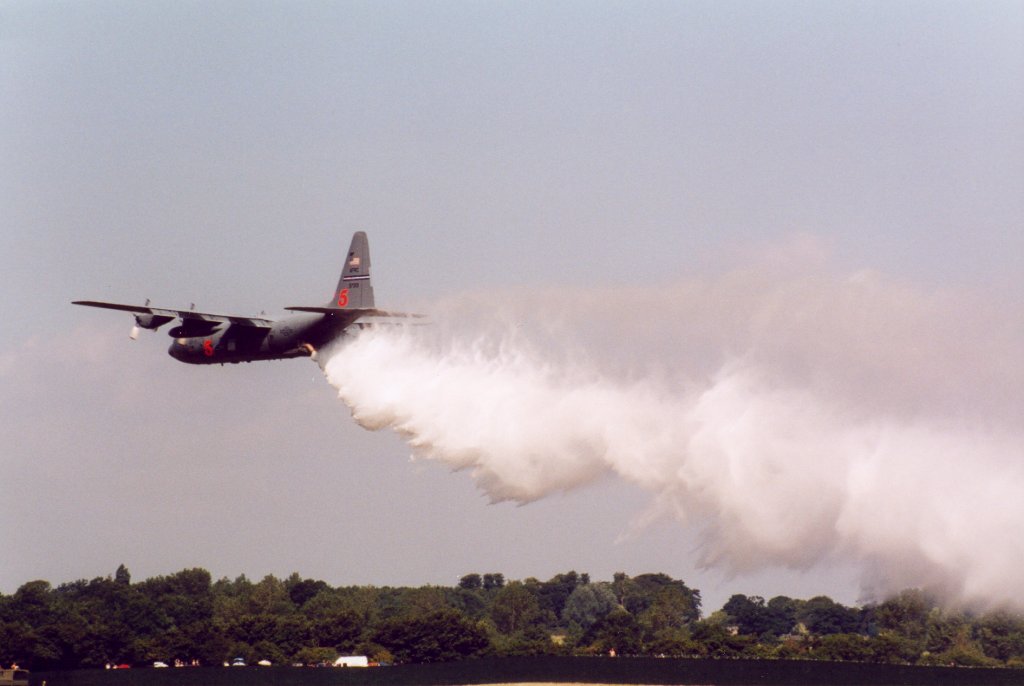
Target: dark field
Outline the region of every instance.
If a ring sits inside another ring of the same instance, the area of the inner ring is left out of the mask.
[[[812,661],[782,661],[621,658],[530,657],[471,660],[439,664],[370,668],[210,668],[106,670],[81,670],[32,674],[33,686],[101,686],[291,686],[376,685],[459,685],[511,683],[665,684],[752,685],[758,684],[833,685],[967,685],[1024,684],[1024,670],[968,668],[922,667]]]

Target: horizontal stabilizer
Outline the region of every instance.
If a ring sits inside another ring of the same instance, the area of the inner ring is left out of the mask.
[[[385,311],[373,308],[367,308],[340,310],[338,308],[330,307],[302,306],[293,306],[284,308],[288,311],[327,314],[338,316],[353,315],[352,319],[369,316],[390,317],[402,317],[421,318],[427,316],[420,314],[402,313]]]

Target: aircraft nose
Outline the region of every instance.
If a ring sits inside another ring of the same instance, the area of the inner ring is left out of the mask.
[[[182,360],[188,355],[188,349],[186,343],[186,339],[178,338],[172,342],[168,350],[168,354],[175,359]]]

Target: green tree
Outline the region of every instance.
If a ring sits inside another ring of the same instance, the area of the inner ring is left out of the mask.
[[[870,639],[869,643],[871,651],[871,661],[876,662],[894,664],[914,664],[919,658],[923,648],[919,640],[911,639],[891,630],[884,630]]]
[[[563,612],[563,621],[574,623],[586,630],[608,614],[619,605],[609,583],[592,583],[578,586],[567,598]]]
[[[521,582],[513,581],[501,589],[494,597],[490,611],[490,615],[499,631],[505,634],[509,634],[521,631],[536,620],[540,614],[540,607],[536,596],[524,586]]]
[[[671,626],[681,626],[699,619],[701,602],[699,591],[688,588],[684,582],[661,573],[651,574],[643,574],[630,578],[623,573],[615,573],[612,585],[620,605],[636,617],[640,617],[657,605],[662,605],[651,615],[652,619],[660,614],[660,620]],[[677,618],[670,617],[668,613],[679,613]]]
[[[289,664],[295,653],[288,654],[278,643],[272,641],[264,640],[254,645],[250,653],[249,658],[250,664],[255,664],[262,660],[270,661],[273,665],[282,665]]]
[[[213,614],[220,625],[228,625],[249,613],[248,600],[251,593],[252,584],[243,574],[233,580],[222,578],[212,584],[211,591]]]
[[[165,617],[171,626],[182,627],[212,619],[214,608],[214,596],[209,572],[200,568],[184,570],[165,577],[154,577],[134,586],[138,588],[143,595],[151,600]]]
[[[734,594],[724,605],[722,609],[729,616],[731,623],[735,625],[741,634],[752,635],[759,635],[769,632],[771,625],[770,617],[763,598],[759,596],[748,596],[740,594]]]
[[[250,598],[249,609],[250,613],[256,614],[285,615],[294,612],[296,608],[288,589],[285,583],[273,575],[267,575],[258,583],[254,585]]]
[[[446,595],[445,589],[435,586],[423,586],[425,587],[401,589],[393,599],[396,605],[392,613],[401,616],[408,616],[432,614],[449,608]]]
[[[491,638],[491,646],[495,654],[501,656],[533,656],[555,654],[559,652],[560,648],[552,640],[550,635],[542,626],[535,624],[527,627],[523,630],[510,635],[496,634]]]
[[[583,580],[587,575],[581,575],[574,571],[570,571],[556,575],[546,582],[540,583],[538,591],[538,600],[542,609],[549,612],[556,617],[562,616],[567,599],[578,586],[585,585]]]
[[[459,588],[472,591],[482,589],[482,579],[480,574],[472,573],[464,576],[460,579]]]
[[[987,656],[1006,662],[1016,659],[1024,661],[1024,618],[1003,611],[988,614],[980,618],[975,627],[979,643],[982,649]]]
[[[309,637],[316,646],[333,648],[340,653],[352,652],[361,641],[363,636],[363,622],[359,615],[350,610],[342,610],[332,614],[321,616],[312,622],[309,632]]]
[[[939,608],[933,608],[928,614],[925,627],[925,637],[924,649],[931,653],[940,653],[969,641],[972,632],[969,620],[961,612],[945,612]]]
[[[361,588],[328,589],[319,593],[305,602],[301,608],[301,613],[311,621],[330,619],[340,615],[351,615],[357,617],[362,623],[368,623],[377,613],[378,590],[371,587]]]
[[[8,620],[16,622],[24,622],[31,626],[39,626],[45,623],[51,612],[51,586],[49,582],[42,580],[28,582],[19,587],[14,594],[8,608]]]
[[[827,660],[838,661],[868,661],[872,655],[872,650],[867,637],[859,634],[843,633],[836,633],[823,636],[818,640],[813,649],[814,657]]]
[[[290,615],[278,617],[272,635],[268,640],[276,646],[280,652],[281,657],[267,658],[276,664],[289,660],[304,646],[311,643],[311,627],[309,621],[303,616],[299,614]],[[360,631],[351,641],[340,641],[334,646],[350,648],[354,646],[358,639]]]
[[[740,657],[748,646],[755,642],[749,637],[733,635],[720,623],[707,620],[702,620],[694,623],[692,636],[699,649],[701,656],[720,658],[724,657],[731,658]]]
[[[929,615],[931,610],[936,604],[933,598],[918,589],[909,589],[901,592],[897,597],[889,599],[869,609],[870,614],[880,630],[889,630],[907,638],[924,640],[926,634]]]
[[[795,605],[790,599],[782,597],[773,598],[767,605],[761,596],[748,596],[737,594],[731,597],[723,607],[731,623],[735,625],[741,634],[774,638],[789,632],[795,624]]]
[[[504,574],[498,573],[483,574],[482,585],[484,591],[493,591],[502,588],[505,584]]]
[[[607,653],[614,650],[618,655],[631,655],[640,654],[642,647],[642,628],[633,615],[624,609],[619,608],[613,610],[593,625],[587,635],[585,640],[590,643],[601,652]]]
[[[689,657],[699,655],[700,650],[697,644],[692,639],[688,630],[684,629],[667,627],[655,631],[645,642],[644,648],[646,653],[655,656],[678,657]]]
[[[797,601],[786,596],[776,596],[767,601],[766,606],[769,612],[771,625],[771,633],[778,635],[787,634],[793,631],[797,621],[796,616],[798,605]]]
[[[4,605],[4,622],[3,633],[8,637],[0,646],[1,650],[11,655],[9,661],[17,660],[22,666],[35,670],[50,669],[66,667],[78,657],[67,648],[68,634],[74,632],[75,625],[66,611],[58,605],[58,599],[48,581],[38,580],[24,583]]]
[[[860,613],[856,610],[844,606],[825,596],[818,596],[805,602],[797,612],[797,618],[813,634],[821,635],[857,632],[860,625]]]
[[[374,641],[392,653],[398,661],[418,663],[452,661],[481,654],[488,648],[489,642],[486,633],[477,625],[453,610],[443,610],[424,615],[414,616],[410,618],[394,618],[386,621],[376,631]]]
[[[307,647],[301,649],[295,657],[297,661],[305,665],[331,664],[338,656],[338,652],[332,648],[326,647]]]
[[[486,598],[480,590],[469,590],[459,587],[453,589],[448,598],[448,604],[468,617],[478,621],[489,615],[489,606]]]
[[[285,582],[285,588],[290,599],[296,608],[300,608],[307,602],[318,595],[320,593],[329,589],[329,585],[325,582],[320,580],[306,579],[301,579],[297,573],[293,573]]]
[[[199,660],[201,665],[219,665],[229,658],[231,643],[223,629],[214,622],[200,624],[193,636],[192,650],[191,654],[180,658],[189,662],[193,659]]]

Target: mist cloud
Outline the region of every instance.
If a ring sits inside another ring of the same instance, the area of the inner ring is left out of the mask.
[[[864,593],[878,596],[908,586],[929,585],[958,600],[997,604],[1024,598],[1024,545],[1017,535],[1024,525],[1022,321],[1019,307],[957,291],[926,290],[873,273],[839,274],[824,258],[784,253],[750,267],[660,288],[503,293],[460,298],[438,308],[428,329],[365,331],[324,360],[325,373],[360,424],[371,429],[392,428],[406,438],[416,454],[468,472],[492,499],[526,502],[587,484],[608,471],[652,493],[651,516],[668,515],[703,532],[701,562],[736,574],[775,565],[807,570],[822,562],[849,561],[862,566]]]

